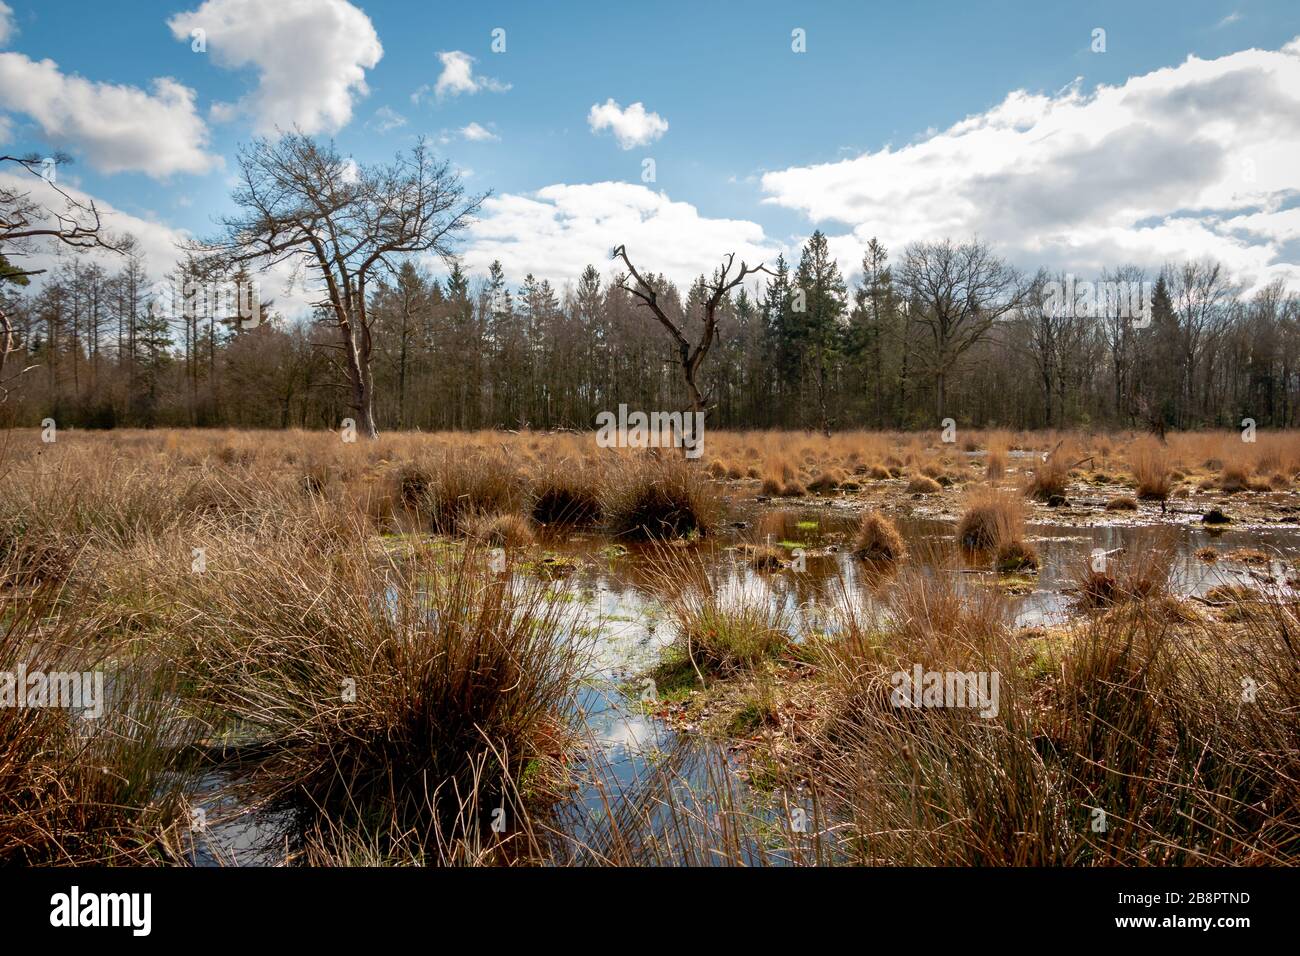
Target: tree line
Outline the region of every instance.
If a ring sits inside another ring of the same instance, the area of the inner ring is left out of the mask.
[[[312,316],[290,321],[268,300],[255,324],[219,308],[162,307],[137,244],[116,239],[109,261],[71,254],[36,287],[0,267],[0,309],[10,333],[7,417],[29,425],[49,416],[64,426],[336,427],[349,416],[365,434],[381,429],[590,428],[598,414],[625,404],[645,411],[707,409],[709,428],[933,428],[947,417],[969,427],[1136,427],[1154,430],[1238,426],[1243,417],[1268,427],[1294,427],[1300,398],[1300,298],[1279,281],[1251,294],[1214,261],[1172,263],[1153,273],[1128,265],[1086,279],[1101,288],[1142,288],[1143,297],[1100,297],[1081,308],[1055,294],[1083,278],[1017,270],[979,239],[915,242],[895,254],[871,239],[854,282],[847,282],[820,231],[809,237],[795,260],[734,268],[731,258],[682,289],[661,275],[638,271],[626,246],[563,285],[530,274],[514,285],[500,261],[481,276],[467,275],[452,246],[484,198],[467,196],[454,172],[418,147],[389,166],[360,167],[300,133],[241,150],[237,214],[222,221],[219,236],[190,245],[171,275],[174,285],[246,284],[269,263],[290,261],[308,271],[325,291]]]

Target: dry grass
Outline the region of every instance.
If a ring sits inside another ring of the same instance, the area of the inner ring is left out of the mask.
[[[810,481],[807,486],[808,490],[821,494],[833,491],[837,489],[849,479],[842,469],[833,468],[821,472]]]
[[[854,555],[875,562],[893,562],[902,559],[906,552],[904,541],[893,522],[886,516],[873,510],[864,515],[855,535],[854,542]]]
[[[1091,609],[1106,609],[1121,604],[1146,601],[1163,602],[1169,595],[1169,576],[1175,548],[1167,542],[1163,542],[1133,553],[1125,552],[1105,556],[1101,570],[1094,566],[1092,557],[1080,570],[1075,583],[1075,590],[1083,607]]]
[[[1055,449],[1048,453],[1046,460],[1039,459],[1025,487],[1025,494],[1038,500],[1046,501],[1056,496],[1065,497],[1069,483],[1071,462],[1077,454],[1077,448],[1072,444],[1059,443]]]
[[[563,600],[527,575],[492,574],[481,548],[526,539],[534,522],[646,537],[694,537],[717,528],[725,486],[677,457],[596,449],[580,435],[390,435],[352,446],[327,433],[123,432],[105,436],[64,433],[53,447],[11,436],[0,503],[0,672],[22,659],[70,669],[105,666],[121,691],[96,733],[84,739],[63,711],[0,709],[0,863],[157,863],[187,859],[187,812],[200,776],[217,770],[244,807],[282,810],[295,860],[319,863],[816,863],[1108,865],[1289,864],[1298,853],[1296,608],[1273,589],[1213,593],[1202,619],[1175,605],[1160,555],[1113,555],[1105,573],[1081,577],[1078,596],[1091,613],[1040,638],[1016,632],[996,592],[916,561],[852,612],[841,627],[796,636],[776,603],[710,580],[673,595],[676,666],[691,685],[751,687],[765,720],[761,735],[799,744],[772,779],[807,783],[815,834],[791,834],[747,806],[723,755],[720,773],[671,754],[636,789],[605,788],[608,810],[580,846],[545,833],[553,800],[575,780],[575,702],[586,654]],[[928,435],[810,435],[711,433],[727,480],[738,467],[793,485],[817,476],[911,472],[972,473]],[[1198,481],[1240,465],[1249,486],[1279,485],[1300,466],[1294,437],[1262,434],[1256,447],[1227,434],[1170,435],[1165,470]],[[1002,673],[998,716],[890,705],[890,675],[914,667]],[[982,487],[969,492],[958,538],[1023,558],[1024,499]],[[1005,435],[1006,448],[1051,448],[1064,437],[1113,475],[1144,457],[1145,438]],[[867,514],[855,544],[893,553],[887,519]],[[795,575],[754,579],[762,594],[803,596]],[[483,825],[501,807],[521,826],[504,840]],[[1256,706],[1241,702],[1244,677],[1264,688]],[[1099,806],[1113,823],[1106,835],[1088,827]],[[786,683],[808,694],[789,707]],[[794,731],[806,707],[818,721]],[[754,566],[775,564],[755,548]],[[201,545],[207,570],[192,569]]]
[[[534,520],[543,525],[568,525],[585,526],[599,522],[602,518],[601,477],[596,468],[576,462],[562,461],[557,464],[544,466],[531,481],[529,512]]]
[[[995,444],[993,439],[990,439],[986,461],[985,474],[987,479],[991,481],[1000,480],[1005,473],[1007,465],[1007,450],[1004,440]]]
[[[957,525],[957,538],[962,547],[971,550],[997,549],[1003,545],[1023,540],[1024,530],[1024,506],[1017,496],[985,486],[978,486],[967,494],[965,509]]]
[[[485,515],[505,513],[521,509],[524,491],[523,477],[516,468],[502,457],[492,455],[469,456],[447,453],[436,464],[414,505],[414,509],[434,532],[449,534],[464,533],[467,524]]]
[[[528,519],[519,514],[508,513],[504,514],[479,514],[470,519],[465,528],[467,536],[487,546],[517,548],[526,546],[536,541],[533,527]]]
[[[785,555],[780,547],[763,544],[749,546],[745,551],[747,564],[756,571],[775,571],[783,569],[786,565]]]
[[[1232,464],[1223,466],[1217,484],[1219,490],[1226,494],[1232,494],[1248,490],[1250,486],[1250,478],[1246,466],[1239,464]]]
[[[1154,501],[1164,501],[1168,498],[1172,485],[1171,462],[1168,450],[1153,438],[1133,443],[1129,453],[1132,471],[1137,487],[1137,500]]]
[[[1036,570],[1039,566],[1039,560],[1037,552],[1030,543],[1017,539],[1004,542],[997,547],[994,558],[995,567],[1000,573],[1009,574]]]
[[[1099,617],[1028,654],[991,610],[983,620],[953,614],[940,630],[943,639],[919,641],[908,615],[896,615],[882,636],[872,622],[852,623],[845,640],[825,649],[825,667],[838,698],[818,745],[814,773],[826,811],[848,820],[853,859],[928,865],[1179,865],[1286,864],[1300,841],[1300,813],[1288,794],[1300,774],[1295,746],[1296,712],[1241,705],[1240,680],[1254,671],[1279,681],[1280,699],[1295,700],[1297,680],[1284,632],[1257,624],[1245,648],[1203,642],[1196,625],[1177,636],[1160,616],[1135,612]],[[1000,692],[996,717],[954,708],[915,709],[890,706],[890,672],[908,673],[918,661],[927,669],[1000,673]],[[942,579],[911,581],[913,605],[952,607]],[[1093,828],[1100,809],[1108,826]]]
[[[209,703],[225,722],[250,734],[249,743],[227,754],[245,805],[277,811],[291,820],[286,839],[322,838],[341,826],[377,840],[383,849],[412,845],[436,858],[468,834],[483,832],[493,806],[516,806],[525,771],[543,781],[576,740],[575,681],[584,672],[584,655],[566,611],[536,581],[522,589],[486,569],[483,555],[468,547],[458,553],[418,552],[401,562],[348,548],[330,564],[296,562],[292,554],[266,548],[250,556],[238,571],[222,576],[219,588],[195,581],[189,600],[204,610],[185,630],[179,659],[198,699]]]
[[[659,669],[660,679],[667,682],[684,679],[688,683],[712,677],[729,677],[752,670],[762,663],[785,654],[792,646],[789,612],[782,604],[753,600],[743,592],[722,587],[709,575],[707,567],[695,557],[682,557],[663,550],[657,559],[654,574],[659,590],[668,595],[668,605],[675,620],[678,633],[664,664]]]
[[[94,616],[93,609],[72,617],[60,608],[57,588],[44,585],[8,593],[0,638],[0,674],[16,675],[19,667],[52,680],[56,674],[99,674],[107,687],[100,717],[88,720],[74,710],[48,707],[20,708],[10,699],[0,710],[0,864],[49,865],[89,864],[142,865],[181,862],[189,816],[186,792],[194,783],[194,769],[183,753],[199,729],[174,711],[176,688],[173,676],[146,657],[129,663],[113,659],[111,644],[102,638],[111,621]],[[8,565],[5,578],[30,580],[30,576]]]
[[[609,532],[617,537],[629,539],[665,539],[707,535],[715,530],[720,519],[721,507],[714,490],[690,463],[678,459],[645,457],[628,460],[617,471],[610,482],[603,501]]]

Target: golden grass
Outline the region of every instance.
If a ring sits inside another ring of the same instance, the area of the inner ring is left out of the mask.
[[[1046,501],[1054,497],[1064,497],[1068,490],[1071,464],[1078,452],[1077,446],[1062,442],[1046,454],[1046,461],[1041,458],[1035,462],[1032,473],[1025,487],[1025,494],[1039,500]]]
[[[1171,457],[1167,448],[1154,439],[1146,438],[1133,443],[1129,450],[1129,458],[1136,486],[1138,500],[1157,501],[1166,501],[1172,488]]]
[[[957,539],[963,548],[974,550],[994,549],[1023,540],[1025,519],[1024,506],[1019,497],[987,486],[977,486],[967,493],[964,510],[956,529]]]
[[[855,534],[854,541],[854,552],[857,556],[873,562],[894,562],[904,557],[906,550],[903,539],[894,523],[885,515],[877,511],[871,511],[864,515]]]
[[[753,495],[705,477],[706,464],[650,452],[597,449],[589,436],[499,433],[392,435],[349,445],[333,433],[63,432],[54,446],[17,430],[5,436],[0,503],[1,671],[23,658],[111,668],[127,693],[96,740],[74,745],[66,720],[0,708],[0,863],[139,863],[183,861],[193,767],[177,761],[178,743],[221,761],[250,804],[285,809],[295,821],[295,858],[321,862],[504,862],[528,860],[748,862],[757,858],[709,824],[707,845],[631,825],[639,804],[614,798],[604,826],[624,821],[601,856],[547,849],[525,834],[505,849],[483,825],[490,807],[545,808],[573,767],[572,696],[579,667],[554,593],[531,604],[485,568],[483,549],[576,521],[604,533],[695,538],[716,528],[723,494]],[[1288,636],[1300,629],[1292,603],[1264,591],[1233,596],[1196,621],[1165,594],[1169,565],[1145,555],[1122,556],[1080,582],[1079,596],[1093,611],[1045,647],[1018,636],[992,588],[964,587],[960,575],[901,572],[883,593],[884,618],[863,611],[832,639],[808,632],[799,643],[771,606],[705,584],[683,604],[681,653],[711,681],[805,672],[829,705],[798,770],[835,818],[823,831],[840,861],[930,864],[1270,864],[1294,862],[1300,834],[1294,801],[1297,677]],[[877,468],[971,475],[962,453],[930,435],[715,433],[708,438],[728,477],[740,466],[785,485]],[[1169,436],[1164,471],[1199,481],[1242,466],[1248,484],[1281,486],[1300,464],[1295,436],[1260,434],[1257,448],[1232,433]],[[965,713],[901,710],[888,704],[890,673],[914,666],[1002,672],[1004,697],[993,723]],[[1024,499],[984,486],[968,491],[958,539],[1024,557]],[[1081,457],[1116,474],[1151,452],[1145,437],[1068,435]],[[856,536],[894,551],[886,518],[871,511]],[[1088,808],[1103,804],[1123,825],[1103,839],[1088,830]],[[1061,435],[1004,436],[1007,448],[1053,448]],[[1244,676],[1267,688],[1269,708],[1241,704]],[[357,709],[342,706],[343,680],[357,681]]]

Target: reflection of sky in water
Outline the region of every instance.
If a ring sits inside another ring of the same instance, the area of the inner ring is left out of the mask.
[[[272,866],[283,862],[284,850],[275,843],[279,830],[272,815],[243,813],[232,799],[221,795],[228,781],[223,773],[207,773],[199,780],[197,799],[191,811],[192,823],[197,822],[196,813],[202,813],[203,827],[191,832],[193,843],[192,864],[199,867],[237,865]]]
[[[608,795],[642,780],[656,759],[679,745],[675,734],[622,696],[620,686],[654,664],[677,633],[654,578],[646,573],[648,553],[632,545],[626,556],[611,558],[601,554],[605,539],[582,536],[546,542],[548,549],[585,560],[559,587],[570,590],[579,627],[593,637],[595,680],[581,690],[579,703],[600,758],[591,767],[598,784],[581,789],[567,818],[571,833],[578,839],[601,809],[600,788]],[[794,634],[815,630],[835,631],[836,610],[847,602],[859,610],[879,609],[895,578],[874,573],[848,552],[859,513],[856,509],[813,507],[751,513],[748,526],[692,547],[723,602],[758,601],[783,608]],[[1252,582],[1247,566],[1222,560],[1224,554],[1238,548],[1258,549],[1291,565],[1300,553],[1300,530],[1293,528],[1210,532],[1195,523],[1150,527],[1029,525],[1027,537],[1039,553],[1041,567],[1028,594],[1004,594],[1009,619],[1022,626],[1063,620],[1072,611],[1070,589],[1085,570],[1093,549],[1122,549],[1136,557],[1164,548],[1171,548],[1170,585],[1177,593],[1201,595],[1219,583]],[[967,565],[955,545],[953,523],[937,518],[895,517],[910,552],[906,565],[953,577],[959,593],[993,586],[997,576]],[[736,543],[797,543],[807,548],[806,571],[755,572],[734,549]],[[209,827],[208,839],[222,847],[222,855],[244,862],[272,862],[256,852],[261,828],[244,817]],[[1208,545],[1220,552],[1221,561],[1211,564],[1196,558],[1195,551]],[[198,863],[211,863],[213,854],[200,844]],[[208,818],[219,817],[230,808],[213,808]]]
[[[848,551],[857,516],[822,508],[805,508],[777,514],[782,520],[778,527],[767,513],[757,531],[697,547],[693,553],[704,563],[722,602],[757,600],[784,608],[796,632],[833,627],[833,609],[847,601],[861,608],[879,604],[893,585],[893,578],[874,574]],[[1252,581],[1251,568],[1222,557],[1237,548],[1259,549],[1289,565],[1300,555],[1300,531],[1294,528],[1212,532],[1196,525],[1145,527],[1030,525],[1027,536],[1040,554],[1041,571],[1030,578],[1032,593],[1004,595],[1010,617],[1016,624],[1046,623],[1064,618],[1072,610],[1070,590],[1084,572],[1093,550],[1122,551],[1137,558],[1167,547],[1171,550],[1170,585],[1178,594],[1202,595],[1217,584]],[[673,623],[640,572],[637,552],[611,562],[598,559],[572,582],[586,605],[589,620],[604,629],[598,653],[601,666],[615,673],[635,672],[652,664],[674,635]],[[935,518],[896,518],[910,550],[906,565],[952,575],[959,593],[991,587],[998,578],[984,567],[970,567],[954,545],[953,523]],[[746,540],[769,538],[807,546],[806,571],[755,572],[727,546]],[[1210,545],[1220,553],[1220,561],[1211,564],[1196,558],[1196,551]],[[584,542],[571,550],[581,553]]]

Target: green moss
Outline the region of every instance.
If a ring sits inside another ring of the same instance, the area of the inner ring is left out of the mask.
[[[1041,680],[1058,673],[1062,662],[1072,643],[1070,636],[1066,632],[1054,631],[1044,631],[1039,635],[1025,640],[1022,645],[1024,655],[1021,660],[1021,665],[1024,675],[1032,681]]]
[[[778,723],[778,713],[770,687],[759,686],[729,718],[726,727],[727,734],[736,737],[750,736],[764,726]]]
[[[528,798],[534,794],[543,779],[543,764],[538,760],[534,758],[527,761],[522,771],[519,783],[519,789],[521,796]]]
[[[783,769],[778,761],[769,754],[762,752],[757,752],[751,755],[747,766],[749,786],[755,791],[764,792],[771,792],[777,790],[781,785],[784,775]]]
[[[581,567],[583,561],[571,556],[561,555],[548,551],[539,556],[523,562],[522,566],[523,570],[542,578],[553,578],[565,576]]]
[[[621,685],[620,690],[630,703],[644,712],[652,711],[657,703],[681,703],[688,699],[693,691],[700,689],[699,678],[693,665],[684,652],[676,647],[666,649],[659,663],[633,680]],[[646,681],[654,681],[655,700],[642,700],[641,694],[646,690]]]

